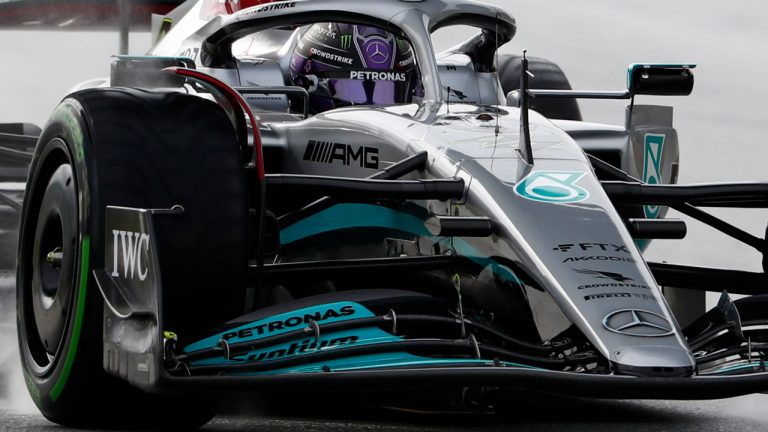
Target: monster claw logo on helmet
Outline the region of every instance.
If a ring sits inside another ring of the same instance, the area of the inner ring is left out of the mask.
[[[309,82],[305,75],[317,76],[317,85],[310,91],[310,111],[316,113],[339,107],[362,104],[373,105],[386,105],[409,103],[418,84],[414,54],[409,43],[387,31],[376,27],[343,23],[316,23],[307,28],[297,42],[291,60],[291,75],[295,85]]]
[[[346,34],[341,36],[341,49],[346,50],[350,48],[352,39],[352,35],[350,34]]]

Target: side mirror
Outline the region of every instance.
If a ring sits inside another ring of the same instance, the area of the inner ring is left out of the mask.
[[[628,68],[628,89],[632,94],[653,95],[684,96],[689,95],[692,91],[694,83],[694,78],[691,70],[697,65],[669,64],[631,64]]]

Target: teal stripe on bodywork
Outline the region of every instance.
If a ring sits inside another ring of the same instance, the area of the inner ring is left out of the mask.
[[[393,335],[376,327],[368,327],[326,333],[316,342],[313,337],[299,338],[289,342],[274,345],[227,358],[221,357],[192,361],[191,366],[231,365],[236,364],[242,365],[257,364],[264,361],[292,358],[299,358],[303,355],[340,349],[355,346],[355,347],[401,341],[402,337]],[[334,371],[346,371],[382,368],[429,366],[454,366],[458,364],[484,366],[494,365],[493,361],[485,360],[428,357],[418,356],[399,351],[387,353],[366,354],[264,371],[241,373],[236,373],[232,375],[265,375],[295,373],[316,373],[328,368]],[[504,366],[538,369],[536,367],[515,363],[503,362]],[[345,341],[341,344],[328,344],[329,341]],[[299,353],[300,347],[311,347]],[[325,345],[320,348],[319,343]]]
[[[355,228],[385,228],[397,230],[422,236],[431,236],[424,226],[424,221],[410,214],[385,207],[367,204],[340,204],[311,216],[285,228],[280,233],[281,244],[286,245],[302,239],[323,233],[344,229]]]
[[[459,238],[439,238],[432,235],[425,227],[423,218],[406,212],[376,205],[348,203],[339,204],[284,228],[280,233],[281,244],[286,245],[318,235],[346,229],[365,228],[387,229],[427,238],[436,242],[450,242],[456,253],[469,259],[482,267],[491,267],[494,273],[511,282],[522,283],[509,268],[484,255],[467,242]],[[299,338],[294,341],[252,351],[234,361],[219,357],[192,362],[194,366],[225,364],[240,364],[298,356],[316,351],[338,349],[344,346],[378,344],[400,341],[401,337],[390,334],[376,327],[369,327],[323,334],[319,342],[326,341],[326,346],[308,349],[299,353],[294,345],[304,346],[314,338]],[[336,371],[344,371],[400,367],[473,365],[478,366],[493,366],[494,362],[487,360],[437,358],[416,356],[405,352],[394,352],[362,355],[260,372],[240,373],[236,375],[251,375],[322,372],[324,367]],[[374,315],[361,305],[347,302],[322,305],[277,315],[230,330],[235,331],[255,327],[270,322],[283,320],[289,317],[331,308],[338,309],[343,305],[354,305],[355,313],[335,320],[356,319]],[[202,340],[186,347],[185,353],[215,346],[222,337],[223,333]],[[532,366],[501,361],[503,366],[536,369]],[[249,339],[254,340],[284,332],[280,330]],[[346,340],[343,346],[328,344],[329,341]]]
[[[348,347],[354,347],[391,342],[401,341],[402,337],[396,336],[375,327],[362,328],[323,333],[317,341],[313,336],[309,336],[236,355],[231,356],[229,360],[223,356],[215,358],[193,361],[190,365],[195,366],[209,365],[254,364],[265,361],[300,357],[304,355],[322,352],[327,352]],[[380,366],[385,364],[379,363]]]
[[[363,306],[357,303],[345,301],[314,306],[291,311],[275,315],[256,321],[241,325],[190,344],[184,348],[184,352],[192,352],[204,349],[216,347],[221,340],[225,340],[229,343],[237,343],[257,340],[266,337],[276,336],[284,333],[301,329],[309,325],[308,318],[312,318],[319,324],[326,324],[340,321],[373,317],[373,313]],[[237,333],[239,336],[224,337],[229,333]]]
[[[391,334],[377,327],[363,327],[322,333],[318,340],[309,335],[266,347],[251,350],[245,353],[232,355],[228,358],[221,356],[193,361],[190,366],[237,365],[258,364],[263,361],[271,361],[290,358],[299,358],[304,355],[346,348],[403,341],[403,337]],[[389,353],[365,354],[265,371],[234,374],[248,375],[321,372],[325,367],[337,371],[416,366],[471,364],[480,366],[485,365],[493,365],[493,361],[485,360],[425,357],[397,351]],[[344,316],[325,318],[322,323],[372,317],[373,313],[362,305],[352,302],[338,302],[309,307],[280,314],[241,325],[226,332],[212,336],[187,346],[183,351],[190,352],[205,348],[214,348],[226,333],[236,333],[243,330],[249,330],[249,336],[241,338],[232,336],[227,340],[231,343],[250,341],[254,342],[304,327],[303,323],[270,331],[268,324],[278,322],[284,323],[296,318],[331,310],[354,310],[354,312]],[[505,362],[504,366],[532,368],[526,365]],[[262,332],[255,331],[256,328],[264,328]]]
[[[424,220],[411,214],[386,207],[368,204],[339,204],[293,224],[280,231],[281,244],[285,245],[320,234],[351,228],[380,228],[400,231],[436,241],[440,240],[451,241],[454,249],[460,256],[464,256],[482,267],[491,266],[495,273],[510,282],[522,284],[521,280],[516,276],[512,270],[481,253],[467,242],[459,238],[438,238],[432,235],[424,226]]]

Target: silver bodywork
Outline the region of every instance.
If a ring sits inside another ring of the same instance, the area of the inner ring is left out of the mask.
[[[253,7],[233,14],[201,19],[202,1],[188,3],[174,15],[173,29],[150,51],[149,55],[192,57],[200,70],[212,74],[234,86],[270,86],[290,84],[287,62],[300,30],[269,29],[277,18],[303,25],[341,11],[352,11],[398,28],[412,42],[424,89],[423,99],[414,104],[388,107],[360,107],[337,109],[306,119],[287,114],[287,101],[283,96],[248,100],[261,121],[259,128],[266,147],[282,152],[280,172],[362,178],[418,152],[428,151],[428,165],[419,178],[463,178],[468,189],[462,202],[427,201],[420,204],[434,215],[487,216],[497,223],[493,237],[461,239],[485,257],[503,256],[522,267],[558,306],[567,321],[576,325],[618,373],[654,375],[660,370],[677,375],[691,374],[696,364],[676,322],[640,251],[598,180],[584,151],[615,157],[621,168],[637,178],[664,183],[676,182],[678,155],[677,137],[671,125],[671,109],[635,106],[624,128],[571,121],[552,121],[531,111],[530,119],[534,164],[526,165],[520,154],[520,113],[517,107],[503,106],[505,99],[496,72],[477,72],[466,54],[451,51],[435,56],[429,33],[444,25],[500,22],[514,32],[515,21],[505,10],[471,1],[437,0],[418,1],[384,0],[371,3],[346,0],[300,0]],[[321,162],[305,158],[310,140],[376,148],[379,163],[375,166]],[[226,68],[212,60],[209,41],[228,29],[247,29],[259,49]],[[578,199],[555,202],[547,198],[536,200],[536,181],[562,184],[578,195]],[[663,216],[663,208],[646,209],[647,217]],[[466,95],[466,100],[458,100],[447,92],[449,87]],[[540,328],[551,325],[558,331],[557,324],[538,322]],[[442,242],[443,248],[451,249],[451,242]]]

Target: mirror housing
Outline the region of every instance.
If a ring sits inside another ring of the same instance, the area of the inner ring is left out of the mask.
[[[674,96],[688,96],[692,91],[694,83],[694,78],[691,69],[695,68],[696,64],[631,64],[628,68],[628,77],[627,88],[631,94]]]

